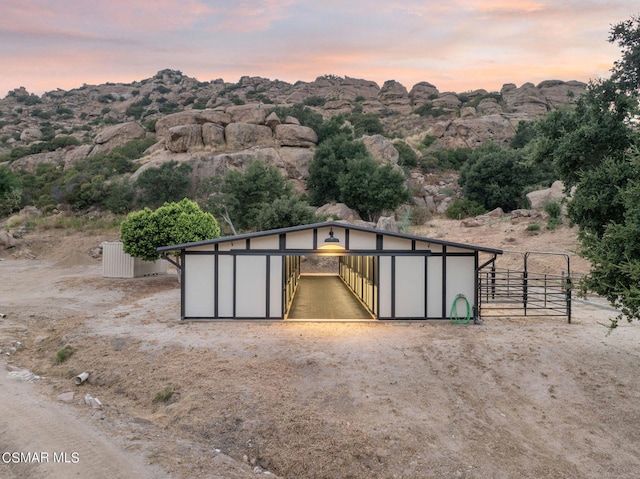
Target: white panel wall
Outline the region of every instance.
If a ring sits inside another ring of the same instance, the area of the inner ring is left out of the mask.
[[[218,313],[219,317],[224,318],[233,317],[233,256],[220,255],[218,261],[219,280],[218,287]]]
[[[214,289],[215,285],[214,274],[214,256],[210,255],[185,255],[185,275],[184,282],[185,298],[184,311],[185,317],[197,318],[198,317],[210,318],[214,317]]]
[[[475,275],[475,262],[474,257],[447,257],[447,310],[447,315],[449,315],[453,302],[458,294],[464,294],[472,307],[474,305]],[[457,304],[458,315],[464,317],[466,314],[466,305],[464,301],[460,300]]]
[[[282,256],[272,256],[270,259],[270,318],[282,318],[282,305],[283,287],[282,283],[283,279],[282,274],[283,274],[282,267]]]
[[[266,315],[266,256],[236,256],[236,316],[240,318],[264,318]]]
[[[442,257],[427,257],[427,316],[433,318],[433,317],[442,318]]]
[[[250,241],[250,249],[268,249],[275,250],[279,249],[279,235],[268,235],[270,236],[252,238]]]
[[[307,230],[305,231],[292,232],[286,234],[286,249],[306,249],[310,250],[313,249],[313,230]],[[324,241],[324,238],[321,239]]]
[[[389,318],[391,315],[391,258],[387,256],[381,256],[379,260],[380,267],[379,274],[379,290],[380,306],[379,317],[384,318]]]
[[[356,230],[350,230],[349,235],[349,250],[376,250],[376,241],[377,239],[376,234],[369,233]]]
[[[408,239],[401,238],[390,236],[385,236],[383,239],[383,250],[411,250],[412,245],[412,241]]]
[[[396,281],[395,288],[395,317],[402,318],[424,318],[425,314],[424,300],[425,288],[425,272],[424,257],[408,257],[400,256],[396,257],[395,272]]]

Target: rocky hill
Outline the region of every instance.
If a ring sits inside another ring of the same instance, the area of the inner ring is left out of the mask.
[[[34,170],[40,163],[51,163],[66,168],[99,153],[107,153],[131,140],[148,138],[156,143],[146,151],[137,174],[148,167],[172,160],[191,163],[194,179],[222,173],[228,168],[239,168],[256,158],[275,165],[303,191],[314,148],[318,140],[315,132],[291,117],[282,120],[270,112],[274,107],[304,103],[325,118],[338,114],[372,114],[379,118],[384,128],[385,136],[377,135],[363,138],[367,146],[379,162],[397,162],[398,154],[389,138],[404,140],[410,146],[417,147],[428,134],[433,140],[431,148],[475,147],[489,140],[505,144],[512,138],[520,121],[529,121],[563,105],[573,102],[587,87],[581,82],[545,81],[536,86],[530,83],[519,86],[506,83],[498,93],[479,90],[461,93],[439,91],[437,87],[427,82],[420,82],[409,90],[391,79],[379,87],[375,82],[347,77],[323,76],[312,82],[289,83],[256,77],[242,77],[238,83],[226,83],[222,79],[202,82],[173,70],[163,70],[147,80],[125,84],[84,85],[76,89],[50,91],[38,97],[21,88],[13,90],[0,102],[0,154],[8,158],[14,151],[23,151],[10,162],[11,169]],[[71,136],[77,144],[61,143],[60,148],[33,149],[36,145]],[[413,178],[422,183],[425,178]]]

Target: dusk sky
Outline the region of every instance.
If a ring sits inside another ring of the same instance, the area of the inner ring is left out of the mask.
[[[220,78],[235,83],[242,76],[258,76],[290,82],[314,80],[318,76],[329,74],[372,80],[380,86],[387,80],[397,80],[408,89],[420,81],[429,81],[441,91],[462,92],[481,88],[496,92],[505,83],[539,82],[550,79],[586,81],[607,75],[614,61],[620,57],[619,48],[607,42],[611,26],[640,13],[639,0],[261,0],[0,0],[0,98],[21,85],[36,95],[59,88],[67,90],[90,84],[136,81],[151,77],[158,71],[169,67],[204,82]]]

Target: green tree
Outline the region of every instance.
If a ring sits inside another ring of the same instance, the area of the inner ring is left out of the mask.
[[[240,231],[272,229],[316,222],[319,220],[307,202],[303,201],[294,191],[292,184],[285,178],[276,167],[256,160],[248,166],[245,171],[230,170],[222,177],[210,177],[199,185],[197,194],[201,205],[206,210],[223,219],[228,225],[232,233],[236,234]]]
[[[21,204],[22,190],[22,184],[18,176],[11,171],[7,166],[0,166],[0,215],[8,215],[19,208]]]
[[[235,227],[241,230],[258,229],[258,218],[265,206],[284,196],[289,198],[293,193],[293,188],[276,167],[260,161],[253,161],[244,172],[233,170],[228,171],[225,175],[221,187],[220,205],[225,209],[228,216]]]
[[[553,111],[536,125],[537,133],[530,150],[533,160],[543,165],[551,160],[558,176],[568,188],[578,183],[580,174],[599,165],[605,157],[620,159],[625,151],[634,141],[636,135],[631,127],[630,121],[635,114],[637,103],[636,97],[625,92],[611,80],[601,80],[590,83],[585,94],[578,99],[574,108],[569,107]]]
[[[267,230],[314,223],[324,220],[316,215],[313,208],[306,202],[292,194],[288,196],[283,196],[264,206],[256,218],[256,225],[259,230]]]
[[[139,203],[154,208],[166,202],[178,201],[188,195],[191,184],[189,176],[192,170],[191,166],[185,163],[178,165],[177,161],[170,161],[158,167],[150,168],[142,172],[136,180],[135,185],[140,191],[140,196]]]
[[[176,203],[166,203],[154,211],[148,208],[130,213],[121,225],[120,235],[124,251],[134,257],[149,261],[154,261],[160,257],[156,249],[160,247],[199,241],[220,237],[220,230],[213,215],[203,212],[194,201],[184,199]]]
[[[355,209],[370,221],[376,220],[383,211],[393,210],[409,199],[410,195],[405,185],[405,179],[403,173],[395,169],[389,163],[379,166],[375,160],[370,157],[362,157],[348,162],[345,172],[341,174],[338,180],[340,191],[340,200],[350,207]]]
[[[309,167],[309,174],[307,182],[311,203],[319,206],[332,201],[339,201],[341,196],[338,181],[339,176],[346,171],[347,163],[369,157],[367,150],[362,142],[356,141],[344,134],[339,134],[330,137],[324,141],[316,148],[313,159]]]
[[[568,208],[570,219],[578,224],[582,255],[591,261],[590,273],[582,284],[582,292],[590,290],[605,297],[623,313],[611,323],[614,328],[625,315],[629,321],[640,318],[640,142],[634,125],[638,114],[638,100],[640,44],[640,21],[637,16],[612,27],[609,41],[618,43],[622,50],[622,58],[614,64],[611,78],[590,83],[585,94],[578,99],[575,110],[558,113],[539,123],[540,136],[533,140],[536,144],[535,153],[552,158],[565,186],[577,186]]]
[[[630,182],[622,194],[622,202],[624,206],[624,220],[620,223],[609,223],[605,228],[601,236],[585,230],[581,230],[581,254],[590,260],[592,264],[590,273],[583,281],[581,286],[584,292],[589,290],[604,297],[615,307],[620,309],[622,313],[611,322],[611,328],[615,328],[622,317],[626,317],[630,321],[634,319],[640,320],[640,181],[636,180]]]
[[[530,180],[530,169],[525,163],[520,150],[511,150],[490,142],[476,149],[462,167],[459,180],[466,198],[480,204],[489,211],[498,207],[506,211],[522,208],[526,205],[525,189]]]

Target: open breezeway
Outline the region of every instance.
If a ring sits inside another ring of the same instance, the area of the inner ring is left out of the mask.
[[[337,275],[319,274],[321,275],[302,275],[287,318],[289,320],[369,320],[373,317]]]

